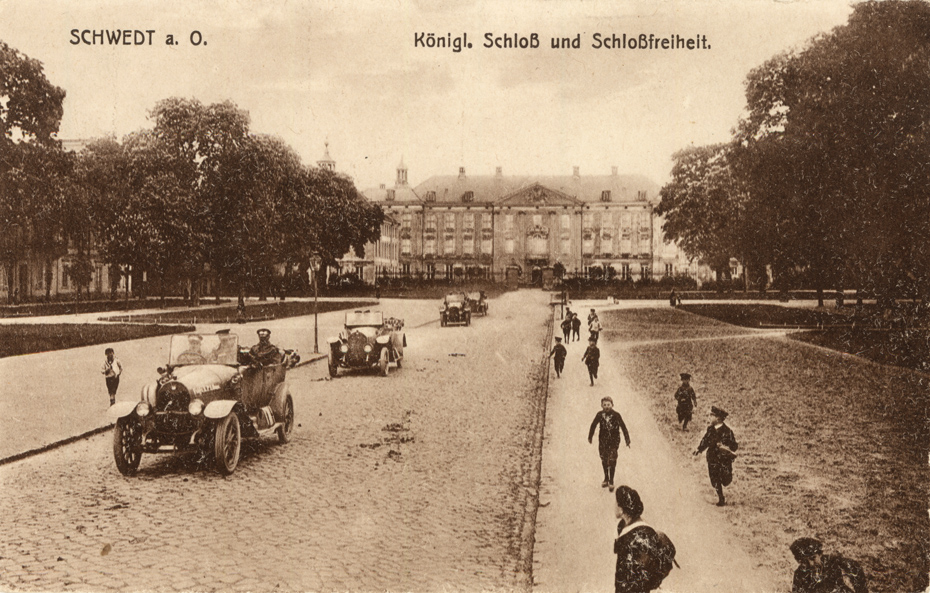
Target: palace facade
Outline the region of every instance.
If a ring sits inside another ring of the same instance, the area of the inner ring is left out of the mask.
[[[504,175],[500,166],[493,175],[470,175],[461,167],[456,175],[436,175],[413,187],[408,183],[408,169],[401,161],[393,187],[382,186],[362,192],[368,199],[381,205],[386,215],[398,224],[399,256],[396,264],[374,270],[379,274],[432,278],[483,277],[499,281],[538,282],[546,271],[560,263],[568,274],[602,273],[611,267],[615,276],[635,280],[646,277],[682,274],[698,275],[698,267],[684,259],[676,246],[662,240],[661,221],[654,213],[660,187],[642,175],[621,175],[614,166],[610,175],[582,175],[576,166],[572,175]]]

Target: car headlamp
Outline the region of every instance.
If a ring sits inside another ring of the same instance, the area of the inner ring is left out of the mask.
[[[188,412],[192,415],[196,416],[201,414],[204,408],[204,402],[199,399],[195,399],[190,402],[188,408]]]
[[[367,344],[366,344],[363,349],[365,353],[370,353],[372,349],[371,345]]]
[[[140,417],[144,417],[148,415],[150,411],[150,407],[148,403],[143,401],[138,403],[135,408],[136,414]]]
[[[347,353],[348,351],[348,345],[346,344],[344,344],[340,347],[340,351],[343,353]]]

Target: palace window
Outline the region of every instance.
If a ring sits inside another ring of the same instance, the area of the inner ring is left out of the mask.
[[[604,202],[610,202],[611,200],[611,191],[609,190],[603,190],[601,193],[601,201]]]
[[[436,192],[432,190],[426,192],[425,199],[426,202],[435,202],[436,200]]]
[[[395,190],[393,189],[388,189],[387,191],[386,200],[389,201],[393,201],[395,198]]]
[[[462,197],[462,201],[465,202],[473,202],[474,198],[474,192],[472,191],[467,191],[463,193]]]

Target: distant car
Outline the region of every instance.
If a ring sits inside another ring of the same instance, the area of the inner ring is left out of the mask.
[[[116,419],[113,448],[117,468],[124,476],[136,473],[143,453],[165,453],[198,448],[205,459],[211,459],[219,472],[225,475],[233,473],[239,461],[242,438],[258,438],[276,434],[281,443],[288,443],[294,424],[294,405],[286,380],[286,370],[300,359],[294,351],[283,351],[278,363],[261,365],[252,362],[247,350],[239,348],[238,335],[228,333],[172,335],[167,366],[158,369],[159,377],[143,387],[140,402],[120,401],[109,407],[108,414]]]
[[[383,376],[388,376],[390,364],[396,364],[396,368],[401,368],[406,344],[406,337],[403,331],[404,320],[392,318],[385,320],[381,311],[359,310],[345,314],[345,327],[338,337],[329,338],[329,372],[332,377],[337,377],[340,369],[353,370],[377,368]]]
[[[477,315],[486,316],[488,313],[488,305],[487,298],[484,291],[474,291],[468,293],[467,296],[470,302],[470,307],[473,315]]]
[[[470,325],[471,319],[471,304],[465,293],[459,292],[447,293],[440,306],[440,318],[441,326],[446,326],[452,324],[459,324]]]

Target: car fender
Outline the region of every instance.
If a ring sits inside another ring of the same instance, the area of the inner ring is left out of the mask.
[[[218,419],[226,417],[231,412],[238,402],[235,400],[216,400],[207,404],[203,412],[204,416],[211,419]]]
[[[378,345],[383,346],[387,345],[390,342],[391,338],[389,335],[379,335],[381,336],[377,336],[375,340]]]
[[[284,415],[286,399],[290,394],[289,383],[283,382],[276,386],[270,405],[271,406],[276,418],[283,418]]]
[[[131,414],[135,409],[138,403],[135,401],[119,401],[110,406],[107,411],[107,416],[114,418],[122,418]]]

